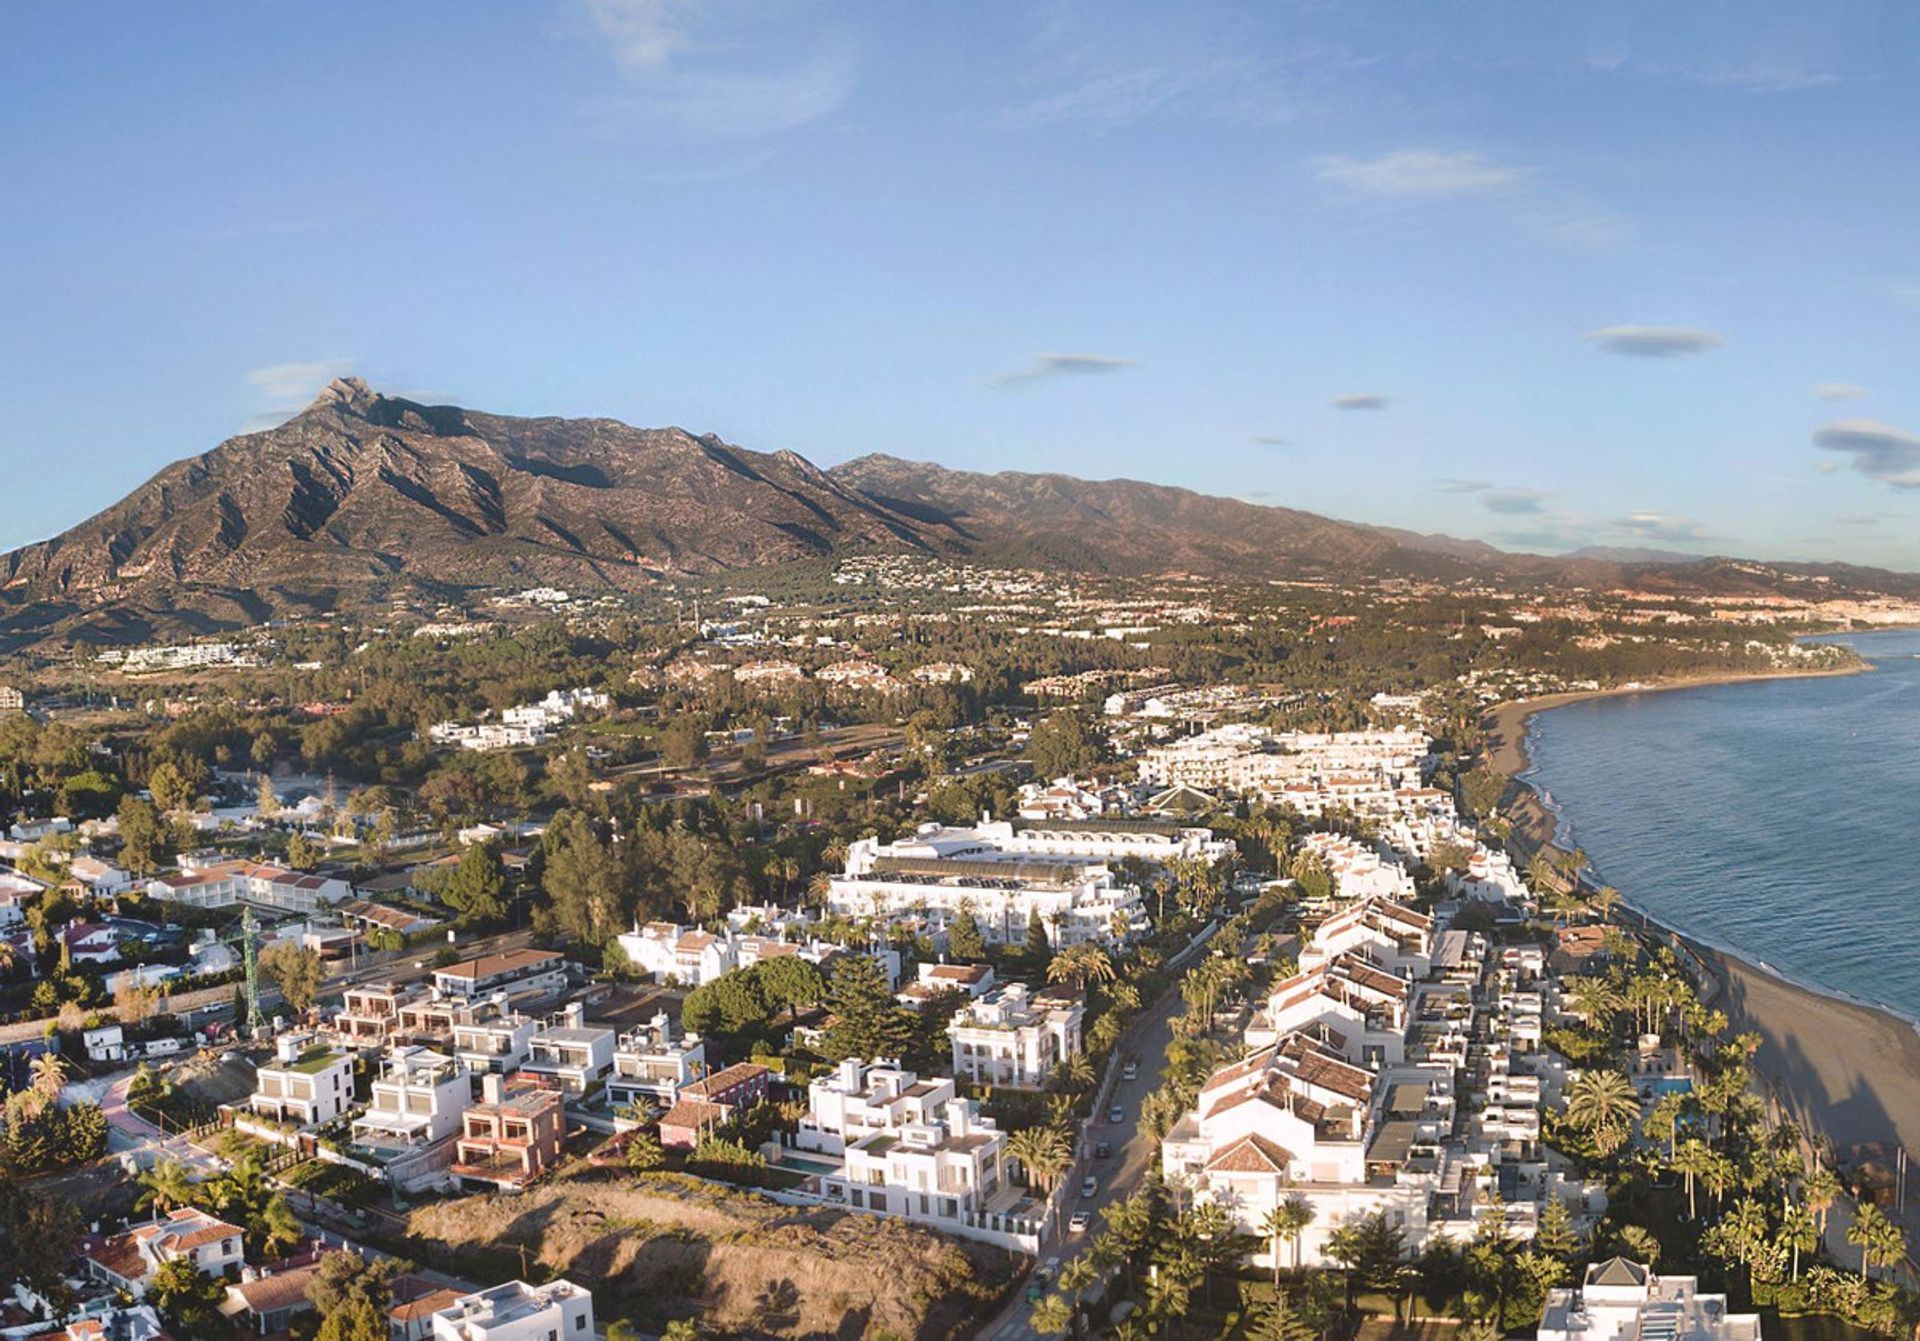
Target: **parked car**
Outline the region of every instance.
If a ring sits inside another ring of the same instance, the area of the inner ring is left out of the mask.
[[[1124,1106],[1116,1104],[1107,1111],[1107,1122],[1111,1125],[1117,1125],[1123,1123],[1126,1119]]]
[[[1091,1221],[1091,1213],[1085,1209],[1075,1211],[1069,1219],[1068,1228],[1071,1233],[1078,1234],[1084,1232],[1088,1227]]]

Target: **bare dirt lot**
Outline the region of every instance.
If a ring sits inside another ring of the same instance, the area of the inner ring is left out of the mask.
[[[592,1288],[606,1320],[624,1316],[650,1331],[669,1319],[699,1314],[704,1325],[729,1335],[769,1337],[909,1337],[935,1341],[967,1335],[992,1310],[1010,1278],[1012,1258],[1000,1251],[939,1236],[902,1222],[832,1210],[781,1206],[758,1196],[671,1174],[637,1176],[606,1170],[550,1182],[520,1196],[476,1196],[419,1208],[409,1217],[410,1251],[423,1263],[493,1280],[519,1274],[523,1257]]]

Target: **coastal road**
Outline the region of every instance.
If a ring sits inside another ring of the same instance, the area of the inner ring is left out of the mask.
[[[1067,1193],[1052,1240],[1041,1252],[1041,1261],[1057,1268],[1084,1252],[1094,1237],[1106,1227],[1101,1210],[1132,1195],[1158,1160],[1158,1145],[1139,1121],[1142,1104],[1158,1085],[1167,1047],[1172,1039],[1172,1019],[1185,1007],[1176,984],[1137,1019],[1117,1045],[1116,1056],[1138,1058],[1138,1075],[1129,1082],[1117,1071],[1111,1095],[1094,1115],[1085,1137],[1083,1157],[1065,1174]],[[1032,1305],[1027,1301],[1023,1283],[1007,1306],[980,1328],[975,1337],[992,1341],[1040,1341],[1029,1322]],[[1088,1210],[1093,1221],[1083,1233],[1069,1233],[1064,1222],[1078,1210]],[[1079,1196],[1082,1181],[1089,1173],[1099,1180],[1097,1195],[1087,1200]],[[1211,940],[1190,946],[1172,963],[1182,967]],[[1092,1159],[1092,1149],[1101,1140],[1113,1146],[1109,1159]],[[1124,1111],[1119,1124],[1107,1123],[1107,1110],[1116,1105]]]

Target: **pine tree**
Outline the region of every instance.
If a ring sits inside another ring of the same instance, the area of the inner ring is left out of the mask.
[[[881,1058],[900,1058],[912,1039],[913,1015],[897,1004],[878,959],[849,953],[836,959],[825,1002],[835,1018],[825,1041],[828,1054],[836,1059],[854,1057],[869,1061]]]

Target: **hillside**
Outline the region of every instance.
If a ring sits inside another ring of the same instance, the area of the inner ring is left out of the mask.
[[[1340,577],[1466,578],[1557,586],[1638,586],[1670,593],[1804,591],[1817,578],[1826,591],[1915,593],[1920,578],[1837,566],[1771,565],[1615,550],[1557,558],[1505,553],[1481,542],[1366,525],[1129,480],[1085,481],[1058,474],[973,473],[870,454],[825,471],[792,452],[758,453],[676,428],[639,429],[608,419],[517,418],[384,396],[355,379],[340,379],[283,426],[237,437],[167,468],[110,508],[53,538],[0,556],[0,650],[58,635],[103,643],[208,631],[313,611],[383,608],[396,594],[460,602],[479,592],[547,583],[581,591],[638,590],[675,577],[874,552],[917,552],[1091,573],[1182,572],[1217,578]]]

